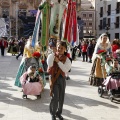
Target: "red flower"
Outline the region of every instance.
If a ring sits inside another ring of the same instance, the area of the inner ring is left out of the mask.
[[[97,54],[106,53],[106,51],[104,50],[99,50],[97,53]]]
[[[39,73],[43,73],[43,69],[41,68],[38,69]]]
[[[39,58],[41,55],[39,52],[34,52],[32,56],[35,57]]]
[[[41,61],[43,65],[45,62],[44,60]]]

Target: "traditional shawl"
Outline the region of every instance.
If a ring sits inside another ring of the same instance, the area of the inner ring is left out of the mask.
[[[54,60],[53,66],[47,70],[50,75],[51,75],[50,86],[50,96],[52,96],[53,88],[54,84],[59,76],[61,74],[64,78],[65,74],[59,67],[58,65]],[[62,63],[66,63],[65,62],[67,58],[65,55],[63,55],[59,58],[59,62],[60,60]],[[58,57],[57,53],[55,56]]]

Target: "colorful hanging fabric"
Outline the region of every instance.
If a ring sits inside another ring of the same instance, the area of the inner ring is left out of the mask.
[[[47,2],[45,2],[41,5],[39,6],[39,10],[40,10],[42,14],[41,14],[42,28],[41,39],[40,37],[41,44],[44,48],[45,47],[48,45],[49,33],[49,28],[50,14],[50,6],[49,2],[45,1]]]
[[[32,47],[35,47],[35,44],[38,40],[39,33],[40,23],[40,14],[42,13],[38,12],[38,16],[36,17],[36,21],[33,33],[32,40]]]
[[[71,4],[70,8],[71,7],[70,15],[69,20],[68,29],[69,27],[67,34],[67,41],[70,43],[71,42],[73,38],[72,37],[73,31],[72,26],[73,28],[73,6]],[[72,2],[70,3],[72,4]]]
[[[74,2],[72,3],[73,9],[73,41],[76,42],[77,38],[77,19],[76,6],[76,2]]]
[[[68,30],[69,23],[70,21],[70,17],[72,9],[72,0],[68,0],[68,6],[66,10],[65,21],[64,26],[64,30],[63,39],[66,40],[67,40]]]
[[[65,5],[57,2],[56,4],[55,2],[51,8],[51,12],[50,23],[50,36],[55,36],[55,37],[59,38],[60,30],[60,26],[63,14],[65,7]]]

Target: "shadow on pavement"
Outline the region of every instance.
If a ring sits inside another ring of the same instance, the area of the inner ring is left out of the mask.
[[[0,117],[1,119],[4,115],[5,114],[1,114],[0,112]]]
[[[120,108],[114,105],[112,105],[108,103],[102,102],[92,99],[78,96],[72,95],[67,93],[66,96],[70,98],[68,99],[71,99],[74,104],[76,104],[77,107],[77,104],[85,104],[85,105],[90,107],[93,106],[97,106],[102,105],[109,108],[113,108],[117,109]]]

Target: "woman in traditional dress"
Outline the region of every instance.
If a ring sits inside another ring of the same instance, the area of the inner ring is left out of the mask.
[[[21,87],[20,80],[19,80],[25,69],[25,62],[30,58],[31,58],[34,51],[34,49],[31,45],[32,40],[30,39],[32,38],[29,38],[26,45],[25,46],[22,60],[19,67],[15,81],[15,86]]]
[[[106,52],[107,55],[111,55],[109,56],[112,57],[112,54],[111,45],[109,41],[109,39],[107,35],[107,34],[104,33],[98,38],[97,43],[95,47],[95,49],[92,57],[92,61],[93,65],[92,63],[92,68],[89,80],[90,81],[90,85],[93,85],[98,86],[102,84],[104,78],[106,78],[106,71],[104,66],[104,64],[102,68],[101,65],[102,60],[100,55],[96,53],[99,53],[99,51],[103,51]]]

